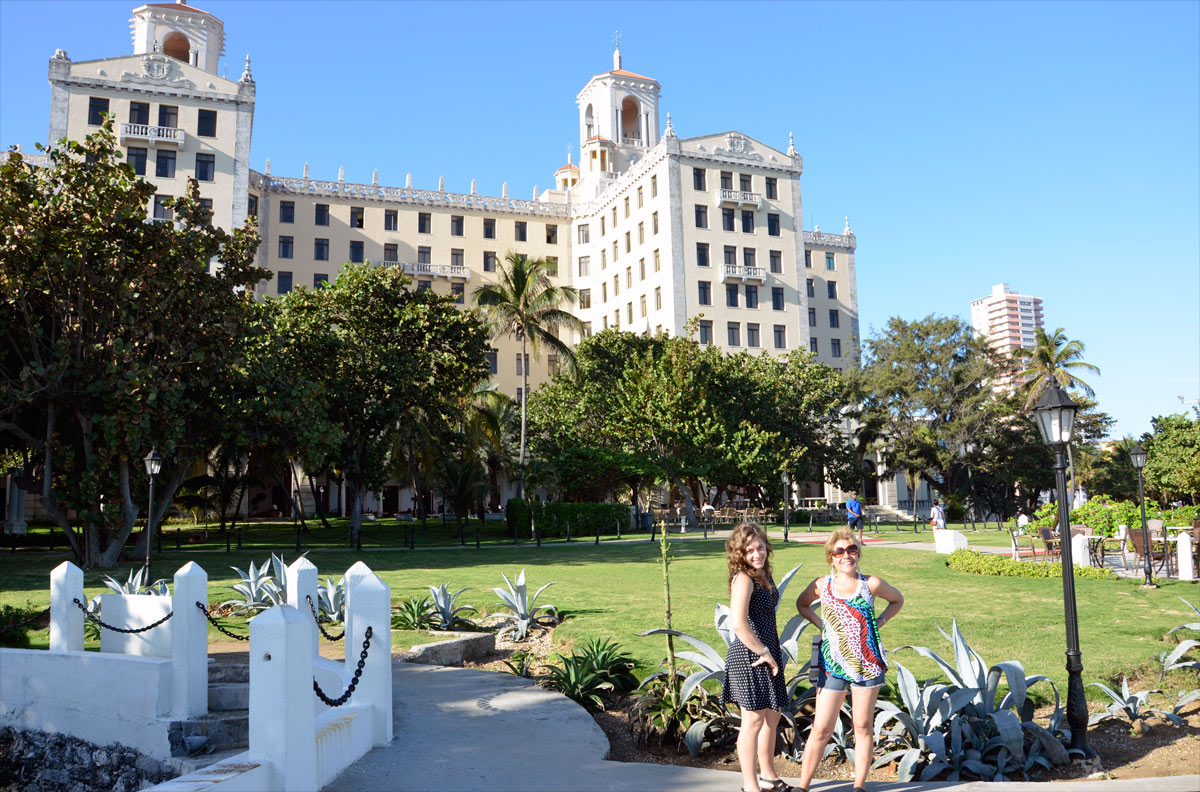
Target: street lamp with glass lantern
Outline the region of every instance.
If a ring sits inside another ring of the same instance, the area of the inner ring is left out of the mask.
[[[781,474],[781,482],[783,486],[784,510],[784,543],[788,541],[790,522],[791,476],[789,470],[784,470]]]
[[[1150,544],[1144,499],[1143,470],[1147,460],[1147,453],[1139,442],[1129,451],[1132,464],[1138,475],[1138,487],[1141,516],[1141,526],[1143,541],[1144,572],[1145,576],[1144,588],[1157,588],[1152,578],[1150,554]]]
[[[144,459],[145,469],[149,478],[149,498],[146,528],[146,576],[145,581],[148,588],[152,584],[153,580],[151,568],[151,543],[153,527],[153,516],[155,477],[161,472],[163,458],[153,446],[151,451]]]
[[[1066,652],[1068,677],[1067,716],[1071,732],[1070,748],[1080,750],[1087,759],[1095,755],[1086,743],[1087,708],[1081,674],[1083,669],[1079,644],[1072,552],[1069,522],[1069,504],[1066,491],[1066,450],[1073,437],[1073,429],[1078,407],[1056,382],[1052,381],[1043,393],[1034,411],[1039,431],[1043,440],[1055,454],[1056,489],[1059,537],[1061,552],[1067,648]]]

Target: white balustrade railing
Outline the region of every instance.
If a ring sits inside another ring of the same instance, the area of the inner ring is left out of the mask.
[[[644,145],[640,138],[636,138],[622,137],[621,141],[623,145],[636,146],[640,147]]]
[[[764,268],[755,266],[722,264],[722,279],[735,278],[765,280],[766,273]]]
[[[452,278],[470,278],[470,270],[466,266],[453,264],[404,262],[386,260],[382,262],[385,266],[400,266],[407,275],[425,275]]]
[[[763,201],[761,193],[727,189],[721,188],[718,197],[720,202],[732,202],[740,204],[752,204],[759,207]]]
[[[143,124],[121,123],[121,138],[137,138],[155,142],[162,141],[181,143],[184,137],[184,130],[174,127],[155,126]]]

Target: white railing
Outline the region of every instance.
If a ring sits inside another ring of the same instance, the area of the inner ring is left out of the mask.
[[[762,194],[755,192],[744,191],[725,189],[723,188],[719,190],[718,199],[721,203],[730,202],[740,204],[751,204],[755,206],[761,206],[763,200]]]
[[[621,141],[623,145],[635,146],[642,147],[643,143],[640,138],[636,138],[622,137]]]
[[[401,266],[405,273],[411,275],[426,275],[453,278],[470,279],[470,269],[462,265],[404,262],[386,260],[382,262],[385,266]]]
[[[152,142],[165,142],[182,143],[184,138],[184,130],[173,127],[154,126],[142,124],[122,123],[121,130],[121,136],[122,140],[129,138],[143,139]]]
[[[727,279],[734,278],[764,280],[766,273],[764,268],[753,266],[722,264],[722,278]]]

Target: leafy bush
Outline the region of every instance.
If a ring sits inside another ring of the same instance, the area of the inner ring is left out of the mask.
[[[545,584],[529,599],[525,582],[525,569],[519,575],[515,585],[502,573],[508,587],[507,591],[498,587],[493,589],[502,600],[499,604],[509,609],[511,613],[498,615],[511,623],[498,633],[498,637],[513,636],[513,640],[520,641],[526,640],[530,628],[539,628],[558,623],[557,610],[553,605],[536,605],[537,599],[545,589],[554,584],[553,582]],[[545,610],[547,615],[538,615]]]
[[[531,674],[530,670],[534,657],[531,653],[523,651],[516,651],[511,656],[510,660],[503,661],[509,672],[519,677],[525,678],[529,678]]]
[[[1098,495],[1070,512],[1070,524],[1082,524],[1093,528],[1095,533],[1110,536],[1117,535],[1119,525],[1123,524],[1132,529],[1141,525],[1141,513],[1139,504],[1131,501],[1113,501],[1105,495]],[[1146,519],[1163,519],[1167,525],[1189,525],[1200,516],[1200,506],[1190,506],[1162,509],[1152,502],[1146,502]],[[1039,507],[1030,524],[1034,527],[1057,528],[1057,503],[1052,501]]]
[[[427,597],[411,597],[400,602],[393,614],[392,625],[394,629],[413,630],[424,630],[433,629],[436,623],[436,618],[432,604]]]
[[[22,627],[14,626],[32,619],[44,610],[30,605],[28,600],[24,606],[0,605],[0,647],[13,648],[27,648],[31,645],[27,632],[43,629],[35,623]],[[85,626],[91,624],[90,620],[85,620]]]
[[[578,654],[573,654],[568,656],[560,656],[558,665],[542,666],[550,673],[544,683],[546,687],[560,692],[588,709],[604,709],[604,703],[600,693],[613,689],[613,684],[609,681],[607,671],[596,668],[588,657]]]
[[[632,657],[622,652],[616,643],[608,639],[591,638],[579,654],[589,661],[597,671],[601,672],[612,685],[613,690],[618,693],[626,693],[636,688],[638,683],[633,671],[636,664]]]
[[[434,612],[437,622],[437,629],[447,631],[473,628],[474,624],[468,619],[460,617],[459,613],[475,612],[476,608],[469,606],[463,606],[455,607],[455,602],[460,595],[470,589],[464,588],[451,595],[448,583],[440,586],[429,586],[433,601]]]
[[[531,514],[527,502],[522,498],[510,498],[507,502],[505,509],[505,519],[510,535],[517,537],[529,536],[531,522]]]
[[[966,549],[960,549],[951,553],[946,562],[949,567],[958,571],[971,573],[1005,577],[1062,578],[1062,563],[1015,561],[1009,557],[997,554],[983,553]],[[1075,579],[1090,579],[1113,580],[1120,578],[1113,570],[1096,567],[1076,566],[1074,572]]]
[[[622,532],[629,532],[632,528],[632,514],[628,504],[612,503],[597,503],[539,502],[533,504],[533,513],[540,534],[545,538],[566,538],[568,525],[573,538],[595,537],[598,530],[601,535],[616,535],[618,523]]]

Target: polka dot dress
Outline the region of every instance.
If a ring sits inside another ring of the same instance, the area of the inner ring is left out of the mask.
[[[769,664],[751,667],[751,663],[759,659],[736,636],[727,653],[725,677],[721,698],[722,703],[733,703],[744,709],[753,710],[771,709],[780,712],[787,704],[787,696],[783,673],[783,657],[778,638],[775,610],[779,594],[761,587],[756,581],[749,600],[748,616],[751,627],[756,636],[771,653],[780,669],[779,674],[772,676]]]

